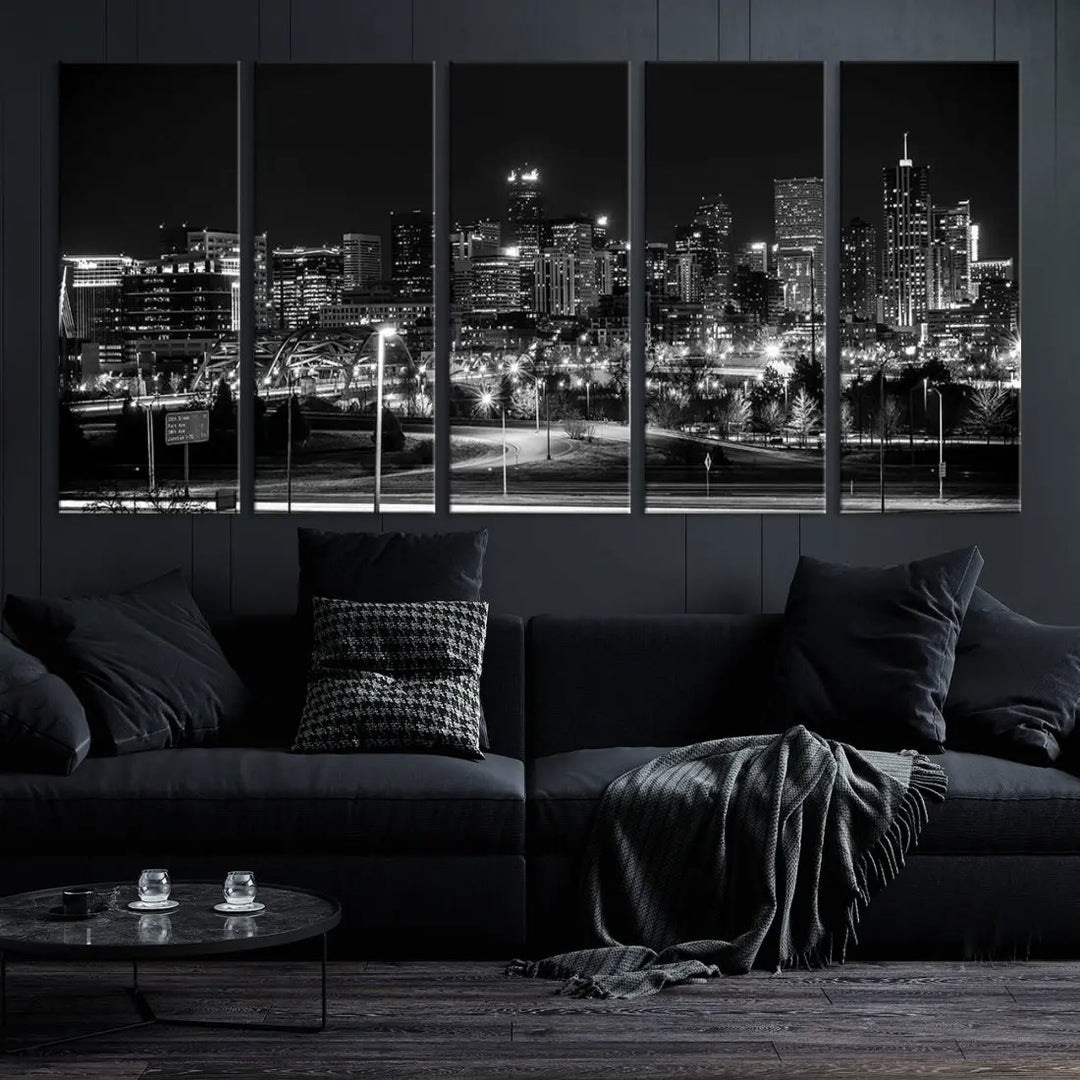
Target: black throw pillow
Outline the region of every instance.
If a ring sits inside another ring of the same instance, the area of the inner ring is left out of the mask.
[[[302,527],[298,529],[299,582],[298,599],[298,635],[304,655],[310,657],[312,640],[312,600],[315,596],[369,603],[388,603],[479,600],[488,535],[487,530],[418,534],[396,532],[374,533],[342,533]],[[480,746],[488,750],[489,744],[486,723],[481,719]],[[304,690],[300,687],[293,706],[293,715],[300,711]]]
[[[956,649],[956,662],[944,710],[949,747],[992,755],[1037,765],[1049,765],[1059,759],[1064,743],[1075,727],[1077,707],[1080,703],[1080,627],[1045,626],[1015,612],[983,590],[977,588],[967,612]]]
[[[852,567],[801,557],[789,590],[779,653],[775,690],[769,710],[771,725],[783,729],[800,724],[826,737],[867,749],[938,751],[944,745],[946,732],[942,709],[949,687],[961,625],[984,560],[973,547],[914,562],[880,568]]]
[[[5,636],[0,635],[0,770],[68,775],[85,759],[91,744],[91,733],[83,707],[70,687],[56,675],[50,674],[40,660],[21,649]]]
[[[422,603],[364,603],[315,597],[312,663],[305,704],[293,750],[297,752],[421,752],[480,758],[480,680],[487,624],[487,605],[481,602],[441,601]]]
[[[87,711],[96,753],[118,754],[176,746],[213,743],[244,722],[248,703],[247,689],[227,661],[178,570],[123,593],[54,599],[8,596],[4,613],[20,642],[70,685]]]

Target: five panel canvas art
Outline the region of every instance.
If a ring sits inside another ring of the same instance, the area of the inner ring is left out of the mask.
[[[631,259],[627,64],[452,64],[450,83],[450,230],[435,236],[432,68],[428,65],[255,65],[253,175],[242,184],[238,169],[237,70],[233,65],[63,65],[60,72],[59,497],[63,512],[187,512],[235,510],[240,459],[253,456],[255,511],[434,509],[436,469],[448,469],[451,510],[469,512],[628,512],[632,444],[643,447],[647,512],[823,512],[827,429],[840,441],[842,511],[1019,510],[1020,384],[1018,73],[1016,64],[841,64],[839,219],[827,212],[823,65],[811,63],[650,63],[645,69],[643,258]],[[438,325],[448,325],[450,459],[435,455],[436,342]],[[634,362],[644,363],[644,439],[631,439],[630,389]],[[435,242],[448,245],[448,310],[436,306]],[[254,199],[251,251],[241,253],[238,189]],[[839,379],[839,417],[826,425],[826,386]],[[241,385],[255,400],[241,411]]]

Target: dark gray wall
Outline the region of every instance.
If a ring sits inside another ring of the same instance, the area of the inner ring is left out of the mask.
[[[634,472],[632,518],[539,516],[482,518],[447,514],[447,478],[441,479],[436,517],[304,515],[303,522],[329,527],[430,529],[484,523],[491,529],[487,595],[499,609],[517,611],[750,611],[779,609],[798,553],[862,562],[896,561],[975,541],[987,557],[983,583],[1023,611],[1047,620],[1080,621],[1080,558],[1074,557],[1074,536],[1080,521],[1080,360],[1074,336],[1080,215],[1080,0],[411,0],[0,0],[0,324],[2,328],[0,516],[0,581],[5,592],[87,591],[122,586],[178,565],[188,573],[199,600],[210,613],[289,609],[295,598],[295,519],[280,517],[61,517],[55,509],[54,394],[56,275],[56,61],[435,60],[437,85],[446,88],[448,61],[631,60],[632,193],[641,194],[642,60],[826,60],[827,200],[835,224],[838,205],[838,64],[839,60],[1021,60],[1022,93],[1022,237],[1025,374],[1023,405],[1023,512],[1019,515],[839,516],[836,441],[830,455],[830,513],[825,516],[643,516],[640,454]],[[437,177],[447,178],[445,108],[437,115]],[[830,238],[829,270],[836,277],[838,245]],[[445,230],[445,193],[436,214]],[[639,212],[631,234],[642,239]]]

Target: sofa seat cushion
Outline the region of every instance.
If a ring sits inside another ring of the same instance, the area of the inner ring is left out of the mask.
[[[527,779],[528,805],[527,837],[529,852],[536,854],[578,854],[584,849],[602,793],[612,780],[664,753],[669,747],[631,747],[576,750],[534,759],[529,765]]]
[[[285,750],[260,748],[177,748],[136,755],[87,759],[71,777],[0,773],[0,853],[117,853],[202,854],[303,852],[307,854],[516,854],[524,849],[524,763],[495,753],[476,761],[429,754],[293,754]]]
[[[945,803],[931,807],[929,820],[917,848],[919,854],[1072,854],[1080,852],[1080,777],[1060,770],[969,753],[949,751],[932,757],[948,774],[949,790]],[[663,753],[666,747],[614,747],[561,753],[533,760],[528,768],[528,847],[533,854],[577,856],[583,851],[604,789],[615,778]]]
[[[947,772],[949,788],[945,803],[932,808],[918,848],[919,854],[1071,854],[1080,852],[1080,777],[1056,768],[1030,765],[986,755],[954,751],[932,756]]]

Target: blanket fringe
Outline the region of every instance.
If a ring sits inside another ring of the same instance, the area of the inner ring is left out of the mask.
[[[782,961],[781,969],[826,967],[835,962],[844,963],[849,948],[858,943],[857,927],[869,902],[892,881],[905,866],[907,853],[919,837],[928,820],[928,802],[941,802],[946,798],[948,784],[947,777],[942,768],[922,754],[913,754],[910,778],[898,812],[890,826],[870,849],[860,858],[855,867],[855,894],[847,908],[843,924],[814,947]]]

